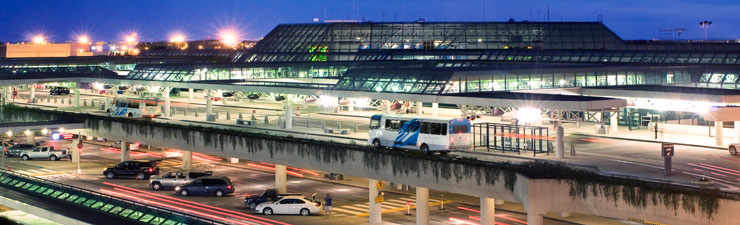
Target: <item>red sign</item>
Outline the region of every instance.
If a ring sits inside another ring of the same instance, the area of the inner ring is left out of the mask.
[[[63,139],[72,139],[74,136],[74,134],[70,133],[62,133],[61,135]]]
[[[407,206],[411,206],[411,202],[409,201],[407,201],[406,204]]]
[[[81,142],[77,144],[77,148],[80,149],[84,148],[83,147],[83,142],[82,144]]]

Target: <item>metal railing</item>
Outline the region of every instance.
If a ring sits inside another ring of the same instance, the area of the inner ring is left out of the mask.
[[[226,224],[217,221],[194,215],[188,214],[173,210],[101,193],[61,183],[30,176],[10,171],[0,168],[0,185],[18,189],[36,194],[43,197],[48,197],[55,200],[87,207],[122,217],[122,219],[133,220],[143,223],[156,225],[161,224],[181,224],[186,222],[189,224]],[[130,212],[125,215],[120,215],[125,212]],[[119,209],[114,213],[114,209]],[[148,215],[148,219],[144,218]]]

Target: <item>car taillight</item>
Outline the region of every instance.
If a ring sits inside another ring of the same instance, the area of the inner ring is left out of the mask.
[[[319,204],[317,203],[314,204],[316,205],[314,206],[319,207]]]
[[[228,184],[227,189],[232,189],[232,187],[233,186],[229,185]]]
[[[148,168],[149,173],[150,172],[153,172],[153,168],[149,167],[151,168]]]

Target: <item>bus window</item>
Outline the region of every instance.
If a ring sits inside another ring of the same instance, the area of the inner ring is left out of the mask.
[[[396,131],[400,130],[401,126],[401,121],[396,120],[392,120],[388,119],[387,121],[386,119],[386,128],[387,130]]]
[[[425,134],[429,134],[430,132],[430,127],[429,122],[422,122],[421,130],[420,133]]]
[[[436,135],[440,135],[441,133],[440,128],[441,130],[441,124],[439,123],[431,123],[431,134]]]
[[[468,125],[454,125],[453,128],[453,133],[467,133],[468,131]]]
[[[441,133],[439,134],[443,135],[447,135],[447,125],[448,124],[445,123],[441,124]]]
[[[369,126],[370,129],[376,129],[380,128],[380,119],[371,119],[371,122]]]

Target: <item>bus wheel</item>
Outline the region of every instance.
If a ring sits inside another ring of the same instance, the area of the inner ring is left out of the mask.
[[[730,146],[729,149],[730,154],[733,155],[737,155],[737,151],[735,146]]]
[[[420,147],[420,150],[425,154],[429,155],[432,153],[429,150],[429,149],[428,145],[424,144],[423,143]]]
[[[374,139],[373,142],[373,146],[377,149],[381,149],[382,147],[380,141],[378,139]]]
[[[133,114],[132,113],[128,113],[127,116],[128,118],[132,118],[133,116]]]

